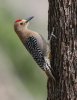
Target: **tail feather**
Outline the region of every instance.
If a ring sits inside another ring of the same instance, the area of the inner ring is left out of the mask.
[[[49,67],[48,68],[48,63],[45,70],[45,71],[48,77],[54,80],[55,80],[55,79],[52,73],[52,69],[51,71]]]
[[[45,63],[46,61],[45,66],[44,68],[46,69],[44,69],[48,77],[54,80],[55,80],[55,79],[52,73],[53,71],[52,67],[50,65],[49,59],[45,58]]]

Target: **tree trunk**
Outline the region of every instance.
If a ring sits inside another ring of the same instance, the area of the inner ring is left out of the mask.
[[[51,65],[53,69],[53,74],[55,78],[56,81],[55,81],[48,79],[47,87],[48,91],[48,95],[47,100],[77,100],[77,39],[76,41],[77,37],[77,0],[49,0],[49,4],[48,19],[48,39],[50,40],[51,50],[51,60],[50,58]],[[51,37],[51,33],[53,29],[54,27],[54,31],[53,32],[57,38],[55,40],[54,36],[53,38],[49,38]]]

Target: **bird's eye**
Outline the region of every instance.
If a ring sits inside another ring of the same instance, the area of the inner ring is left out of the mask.
[[[23,25],[23,23],[20,23],[20,25]]]

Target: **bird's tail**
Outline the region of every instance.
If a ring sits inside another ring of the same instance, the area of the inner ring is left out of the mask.
[[[53,71],[52,67],[50,65],[49,59],[45,58],[46,64],[45,62],[45,67],[44,68],[46,69],[44,69],[48,77],[54,80],[55,80],[55,79],[52,73]]]
[[[45,73],[46,71],[47,76],[52,79],[55,80],[54,76],[53,76],[52,72],[48,66],[47,64],[46,68]]]

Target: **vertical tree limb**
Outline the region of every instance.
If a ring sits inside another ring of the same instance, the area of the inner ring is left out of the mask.
[[[49,79],[48,80],[47,89],[48,87],[48,95],[47,100],[77,100],[77,39],[76,41],[77,37],[77,0],[49,0],[49,4],[48,19],[48,38],[50,41],[51,47],[51,55],[52,55],[50,60],[51,64],[52,67],[54,71],[53,73],[56,79],[56,82],[54,82]],[[52,38],[51,40],[50,40],[50,36],[53,28],[54,26],[54,34],[56,35],[57,39]]]

